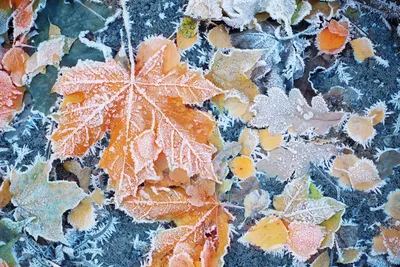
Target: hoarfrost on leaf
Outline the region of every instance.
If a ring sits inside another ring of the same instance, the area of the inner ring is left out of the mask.
[[[254,100],[255,104],[251,108],[255,115],[253,119],[250,121],[250,125],[260,128],[268,127],[269,132],[272,134],[279,134],[284,132],[292,125],[296,134],[302,134],[310,130],[311,130],[320,135],[325,134],[329,129],[331,127],[339,124],[342,120],[344,113],[340,112],[330,112],[322,96],[314,96],[310,107],[298,88],[290,90],[289,98],[282,89],[275,87],[268,89],[268,96],[262,95],[256,96]]]
[[[11,184],[10,190],[12,194],[12,203],[17,207],[13,215],[17,220],[34,218],[25,228],[36,240],[39,235],[51,241],[59,241],[66,244],[68,243],[64,236],[62,228],[62,216],[64,212],[77,206],[81,200],[85,197],[85,193],[75,183],[63,181],[49,182],[48,178],[51,166],[50,163],[44,163],[37,157],[33,165],[27,171],[22,173],[13,170],[10,178]]]
[[[267,159],[260,160],[256,165],[257,170],[265,173],[272,177],[277,176],[282,181],[286,181],[290,179],[292,175],[296,178],[302,177],[307,174],[310,167],[310,162],[320,163],[337,154],[337,150],[335,146],[331,144],[322,144],[306,143],[302,141],[290,140],[290,141],[278,148],[271,151]]]

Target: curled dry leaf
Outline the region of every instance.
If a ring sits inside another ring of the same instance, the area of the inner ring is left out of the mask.
[[[246,156],[239,156],[230,161],[229,164],[230,169],[234,175],[241,179],[246,179],[254,175],[255,171],[254,163],[252,159],[250,157]]]
[[[303,177],[308,171],[310,167],[310,162],[314,162],[319,163],[337,154],[337,150],[335,146],[331,144],[322,144],[306,143],[302,141],[291,140],[282,146],[271,151],[268,158],[258,161],[256,166],[257,170],[265,173],[272,177],[277,176],[281,181],[285,181],[289,179],[293,176],[296,178]]]
[[[230,242],[229,234],[230,230],[229,222],[233,218],[221,205],[214,197],[211,197],[200,207],[193,206],[182,188],[160,188],[154,190],[149,187],[144,187],[139,190],[136,196],[130,196],[124,199],[122,204],[126,211],[139,221],[157,220],[168,221],[173,221],[177,227],[165,230],[158,231],[152,241],[152,247],[147,265],[156,267],[169,266],[175,262],[182,262],[182,254],[188,254],[184,257],[189,266],[221,266],[223,263],[223,257],[227,252],[227,248]]]
[[[375,129],[373,128],[374,122],[374,118],[369,116],[367,117],[356,115],[351,115],[345,127],[345,129],[348,134],[350,138],[364,146],[369,145],[376,133]]]
[[[257,213],[262,210],[268,208],[271,202],[270,197],[268,192],[263,190],[256,190],[254,191],[253,191],[247,195],[246,196],[244,200],[245,214],[246,217],[252,217]]]
[[[27,62],[29,58],[29,56],[22,48],[15,46],[14,46],[4,54],[4,56],[2,60],[2,62],[4,69],[10,72],[10,76],[13,82],[16,86],[23,86],[23,77],[25,74],[25,70]]]
[[[0,209],[4,208],[4,207],[10,203],[12,196],[10,190],[10,182],[8,179],[4,179],[0,187]]]
[[[398,220],[400,220],[400,190],[397,190],[393,191],[389,194],[387,203],[385,205],[385,211],[392,217]]]
[[[272,216],[263,219],[254,226],[247,231],[238,241],[244,244],[250,244],[259,247],[263,250],[267,252],[275,252],[280,250],[284,248],[286,244],[288,235],[288,231],[285,225],[282,220],[276,217]]]
[[[4,130],[8,124],[9,121],[13,118],[15,114],[21,110],[24,92],[23,88],[16,87],[13,83],[9,75],[5,72],[0,70],[0,87],[1,91],[0,98],[0,131]]]
[[[10,178],[11,184],[10,190],[12,194],[12,203],[17,207],[14,213],[14,217],[18,220],[32,218],[34,218],[25,228],[36,240],[39,235],[46,239],[53,241],[59,241],[67,245],[68,243],[64,236],[62,228],[62,216],[64,212],[77,206],[81,200],[85,197],[85,193],[75,183],[63,181],[49,182],[48,177],[51,167],[51,163],[44,163],[37,157],[34,164],[25,172],[21,173],[13,171]]]
[[[326,133],[330,127],[334,126],[340,123],[344,115],[342,112],[330,112],[322,96],[317,96],[312,99],[310,107],[299,89],[292,89],[288,97],[282,89],[275,87],[268,89],[268,96],[264,95],[258,95],[254,100],[255,104],[251,107],[251,111],[255,114],[254,118],[250,121],[250,125],[260,128],[268,128],[269,133],[274,135],[283,133],[292,125],[295,133],[301,134],[307,131],[312,130],[321,135]]]
[[[215,149],[207,143],[215,124],[211,116],[204,112],[188,108],[185,104],[200,104],[209,98],[223,92],[209,81],[203,78],[200,72],[190,70],[186,64],[180,62],[180,56],[173,42],[158,36],[147,41],[139,47],[135,72],[129,72],[112,59],[105,62],[81,61],[73,68],[63,68],[52,91],[65,96],[58,121],[59,126],[52,137],[54,151],[56,156],[61,158],[84,155],[92,145],[101,139],[106,131],[111,131],[110,143],[101,158],[99,165],[107,171],[116,187],[118,197],[123,197],[135,193],[138,186],[147,180],[159,180],[154,168],[154,163],[161,151],[165,153],[170,171],[179,168],[185,170],[190,177],[198,173],[203,179],[219,180],[214,172],[211,159]]]
[[[317,46],[320,51],[324,53],[331,54],[337,54],[343,50],[348,40],[349,34],[349,25],[347,21],[341,21],[339,22],[333,19],[317,34]]]
[[[367,159],[360,159],[353,166],[349,167],[349,171],[348,173],[351,184],[353,188],[357,190],[368,191],[374,190],[385,183],[380,179],[377,168],[371,160]]]
[[[366,59],[374,56],[374,50],[372,44],[372,43],[368,38],[364,37],[360,38],[358,38],[351,41],[350,42],[354,52],[354,56],[355,58],[358,62],[362,62]]]
[[[291,222],[288,226],[288,230],[289,232],[288,237],[288,241],[289,249],[299,260],[304,261],[308,260],[313,254],[317,253],[325,234],[325,231],[323,227],[316,225],[304,223],[295,222]]]

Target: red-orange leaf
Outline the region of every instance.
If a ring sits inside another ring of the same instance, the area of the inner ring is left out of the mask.
[[[23,84],[22,79],[25,74],[25,68],[28,58],[29,60],[29,55],[21,48],[15,46],[9,50],[5,53],[3,58],[2,61],[3,66],[6,70],[10,72],[10,76],[13,82],[16,86],[23,86]]]
[[[179,54],[173,42],[162,38],[152,38],[140,47],[137,56],[139,62],[136,67],[136,73],[130,73],[112,59],[106,62],[80,61],[74,68],[63,68],[53,90],[65,97],[61,110],[58,129],[52,137],[55,154],[61,158],[84,155],[92,145],[101,139],[106,131],[111,131],[110,143],[102,156],[99,166],[107,170],[121,197],[135,193],[137,187],[146,180],[158,180],[154,167],[154,163],[161,151],[165,154],[171,171],[178,168],[186,171],[189,176],[197,174],[204,179],[216,180],[211,159],[215,150],[207,141],[215,125],[211,116],[204,112],[189,108],[184,104],[199,104],[222,91],[207,80],[197,71],[190,70],[186,64],[180,62]]]
[[[173,266],[223,266],[223,257],[230,242],[229,233],[229,222],[233,217],[212,196],[207,200],[202,207],[193,206],[182,188],[156,188],[144,187],[139,190],[136,196],[130,196],[124,199],[122,204],[126,211],[138,221],[149,220],[154,220],[173,221],[178,227],[157,232],[153,240],[148,266],[156,267]]]
[[[10,77],[6,72],[0,70],[0,126],[0,130],[4,129],[8,123],[13,117],[22,107],[23,93],[23,89],[18,87],[14,86]]]

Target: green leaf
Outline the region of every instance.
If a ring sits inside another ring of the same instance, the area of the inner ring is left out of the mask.
[[[323,198],[323,195],[319,189],[312,183],[311,182],[309,189],[309,198],[317,200]]]
[[[3,259],[10,267],[12,266],[19,265],[13,253],[13,245],[17,242],[21,235],[22,228],[26,223],[26,221],[19,222],[15,222],[7,218],[3,218],[5,219],[0,220],[0,259]]]
[[[62,223],[62,216],[64,212],[77,206],[82,199],[86,197],[84,191],[78,187],[76,183],[64,181],[48,182],[48,176],[51,168],[51,164],[42,162],[38,156],[34,164],[26,172],[20,173],[14,170],[11,175],[11,185],[10,190],[13,196],[12,203],[17,207],[14,213],[14,217],[19,220],[31,218],[34,218],[24,229],[36,239],[39,235],[51,241],[59,241],[68,244],[63,234]]]

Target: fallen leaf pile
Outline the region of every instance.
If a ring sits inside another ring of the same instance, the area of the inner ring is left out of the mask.
[[[282,256],[282,265],[325,267],[347,264],[383,266],[400,264],[400,194],[397,181],[400,152],[396,145],[400,123],[391,116],[400,106],[400,93],[390,95],[398,83],[385,84],[376,77],[366,77],[372,88],[355,88],[351,82],[359,70],[386,68],[398,59],[386,60],[389,44],[380,44],[370,28],[358,25],[364,8],[359,2],[304,0],[190,0],[179,8],[176,1],[150,1],[142,6],[141,1],[53,0],[7,0],[0,3],[0,266],[79,266],[124,265],[127,259],[134,266],[170,267],[214,267],[243,264],[273,266],[269,257]],[[382,101],[362,95],[377,88],[382,92]],[[385,20],[383,7],[379,19],[389,29],[394,22]],[[328,81],[314,82],[323,73]],[[260,248],[252,251],[248,257],[249,246]],[[142,35],[151,28],[154,35]],[[371,218],[365,216],[370,210]]]

